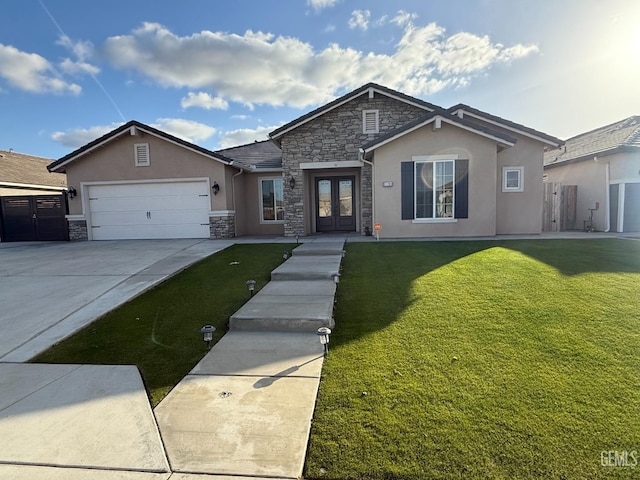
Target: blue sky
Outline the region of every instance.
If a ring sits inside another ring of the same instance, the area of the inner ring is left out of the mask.
[[[202,0],[166,1],[160,0],[3,0],[0,18],[0,148],[57,159],[130,119],[141,121],[213,150],[265,138],[269,131],[334,98],[372,81],[445,107],[461,102],[562,138],[565,138],[640,113],[640,3],[636,0],[395,0],[244,0],[224,1]]]

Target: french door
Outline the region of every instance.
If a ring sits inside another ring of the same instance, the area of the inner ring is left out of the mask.
[[[354,231],[356,226],[355,217],[354,187],[355,181],[355,176],[336,176],[332,177],[321,177],[316,179],[316,231],[321,232],[344,231]]]

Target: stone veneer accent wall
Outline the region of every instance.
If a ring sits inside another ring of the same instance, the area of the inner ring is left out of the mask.
[[[86,220],[68,220],[69,238],[71,240],[88,240],[87,224]]]
[[[211,239],[227,239],[234,238],[235,234],[235,216],[230,215],[228,216],[221,216],[215,217],[213,216],[209,218],[210,236]]]
[[[285,181],[285,219],[284,236],[305,235],[305,224],[303,200],[305,194],[304,190],[303,173],[299,168],[300,163],[315,162],[359,161],[359,149],[362,145],[380,135],[397,128],[428,113],[428,111],[376,93],[370,100],[367,92],[351,101],[307,123],[284,135],[282,139],[282,164]],[[371,167],[365,164],[361,171],[359,216],[361,232],[367,227],[372,231],[372,174]],[[363,134],[362,115],[363,110],[379,110],[379,133],[375,135],[371,134]],[[287,186],[291,175],[296,179],[296,186],[293,190]]]

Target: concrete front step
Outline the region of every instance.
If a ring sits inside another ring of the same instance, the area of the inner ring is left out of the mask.
[[[340,264],[342,259],[341,255],[304,255],[302,256],[295,256],[291,258],[272,271],[271,276],[271,281],[288,280],[316,280],[327,279],[332,280],[335,274],[339,274]]]
[[[337,241],[324,241],[322,242],[313,242],[305,243],[299,246],[292,251],[294,257],[310,255],[314,256],[323,255],[341,255],[344,248],[344,242],[340,241],[336,242]]]
[[[314,332],[321,326],[333,327],[333,312],[334,296],[336,287],[333,280],[323,280],[273,281],[268,284],[254,297],[230,317],[229,330],[260,330]]]

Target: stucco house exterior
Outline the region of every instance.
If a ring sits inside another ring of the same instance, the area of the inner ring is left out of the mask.
[[[371,82],[272,131],[269,140],[216,151],[210,151],[133,120],[49,165],[49,171],[66,172],[69,183],[79,194],[69,206],[70,235],[74,239],[151,238],[176,238],[183,237],[220,238],[247,235],[274,235],[297,236],[335,232],[371,233],[378,225],[380,237],[437,237],[535,233],[541,232],[543,150],[560,146],[562,140],[462,104],[446,109]]]
[[[544,166],[545,181],[577,186],[577,215],[581,227],[593,210],[593,228],[598,231],[629,232],[640,232],[640,116],[633,116],[618,122],[578,135],[567,140],[563,146],[545,151]]]

